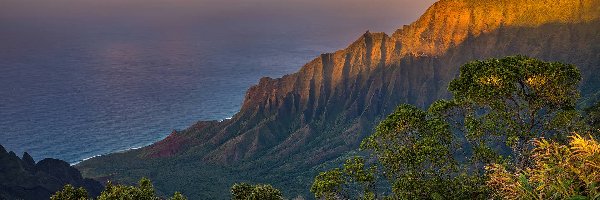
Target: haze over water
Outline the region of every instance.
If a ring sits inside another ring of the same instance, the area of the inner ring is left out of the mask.
[[[434,1],[390,0],[248,0],[228,1],[206,0],[199,1],[185,0],[131,0],[127,1],[107,0],[0,0],[0,144],[20,155],[27,150],[37,161],[48,156],[74,162],[96,155],[147,145],[165,137],[174,129],[183,129],[199,120],[217,120],[229,117],[238,111],[247,88],[264,76],[277,77],[297,71],[301,66],[320,54],[343,48],[367,30],[391,33],[397,28],[414,21]]]

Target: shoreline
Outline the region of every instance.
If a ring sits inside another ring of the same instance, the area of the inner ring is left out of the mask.
[[[121,153],[129,151],[134,150],[140,149],[151,145],[164,139],[169,135],[162,137],[155,141],[144,145],[131,147],[103,154],[100,154],[89,157],[73,162],[69,162],[70,167],[71,166],[74,166],[80,163],[94,158],[111,154]],[[221,122],[232,119],[233,115],[229,117],[218,120],[220,122]]]

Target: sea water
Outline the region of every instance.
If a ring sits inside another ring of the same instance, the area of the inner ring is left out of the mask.
[[[28,0],[5,0],[0,7],[0,144],[19,155],[27,151],[37,160],[50,157],[74,163],[90,157],[148,145],[165,137],[174,129],[181,130],[200,120],[221,120],[232,116],[239,110],[246,90],[264,76],[277,77],[297,71],[301,66],[321,54],[343,48],[367,30],[388,31],[412,20],[422,11],[414,11],[413,18],[402,18],[401,7],[354,6],[355,11],[349,10],[339,12],[332,9],[341,9],[338,4],[320,1],[309,1],[316,5],[294,6],[289,3],[304,4],[304,1],[274,1],[269,4],[264,1],[240,1],[234,6],[227,4],[213,6],[221,1],[162,1],[158,0],[138,1],[87,1],[65,0],[48,1]]]

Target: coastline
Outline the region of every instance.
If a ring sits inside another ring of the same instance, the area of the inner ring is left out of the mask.
[[[158,138],[152,142],[148,143],[144,145],[131,147],[107,153],[94,155],[94,156],[84,158],[74,162],[69,162],[70,166],[74,166],[80,163],[90,159],[107,155],[114,154],[123,153],[128,151],[135,150],[147,147],[160,141],[165,139],[168,135]],[[218,120],[220,122],[228,120],[230,120],[233,118],[233,114],[232,116],[228,117]]]

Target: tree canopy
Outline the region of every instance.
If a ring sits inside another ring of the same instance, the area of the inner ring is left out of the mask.
[[[317,198],[324,198],[328,200],[333,199],[338,199],[343,198],[347,199],[353,196],[359,196],[360,199],[374,199],[377,197],[375,191],[376,167],[374,166],[367,168],[365,163],[365,159],[361,157],[356,157],[346,160],[346,161],[342,169],[338,168],[328,171],[319,173],[311,187],[311,192],[313,192]],[[354,184],[356,186],[352,188],[343,187]]]
[[[69,184],[68,184],[64,186],[62,190],[57,192],[49,198],[52,200],[87,200],[88,198],[88,194],[86,190],[82,187],[76,188]]]
[[[231,188],[231,198],[234,200],[283,200],[283,195],[280,190],[277,189],[270,185],[261,184],[253,185],[246,183],[236,183]]]
[[[487,184],[486,170],[485,166],[500,164],[507,167],[508,171],[518,172],[536,164],[531,158],[536,146],[531,142],[537,138],[548,138],[558,142],[566,142],[570,132],[585,130],[581,115],[575,106],[579,97],[578,87],[581,77],[578,69],[573,65],[554,62],[547,62],[523,56],[511,56],[503,58],[469,62],[460,68],[460,75],[450,82],[448,90],[454,96],[450,99],[437,101],[426,110],[407,104],[399,105],[397,109],[379,124],[372,135],[364,139],[360,147],[371,156],[371,166],[381,168],[372,176],[385,178],[373,180],[373,185],[388,185],[387,189],[372,192],[378,194],[392,192],[387,197],[398,199],[488,199],[493,192]],[[345,188],[351,187],[357,181],[348,180],[341,169],[338,168],[318,174],[311,190],[317,198],[325,198],[343,196]],[[364,195],[372,191],[365,190]]]
[[[588,125],[589,125],[593,132],[598,133],[600,132],[600,102],[597,102],[597,103],[590,107],[586,109],[585,110],[585,120]]]
[[[103,192],[95,199],[100,200],[158,200],[163,199],[156,195],[154,187],[149,179],[143,178],[139,181],[138,186],[114,185],[110,182],[108,182]],[[81,187],[76,189],[71,185],[65,185],[63,189],[57,192],[51,196],[50,200],[85,200],[90,199],[85,189]],[[186,200],[187,198],[177,191],[169,200]]]
[[[453,99],[444,102],[449,102],[449,108],[459,112],[458,117],[463,119],[462,123],[453,125],[462,131],[473,148],[474,158],[484,163],[496,157],[498,153],[505,152],[500,149],[490,149],[494,146],[503,147],[495,141],[504,141],[507,147],[511,149],[514,160],[520,167],[526,165],[526,153],[531,149],[530,140],[536,137],[553,137],[559,139],[566,139],[566,133],[576,130],[581,124],[577,122],[579,113],[574,109],[579,96],[578,88],[581,76],[577,66],[555,62],[546,62],[523,56],[511,56],[500,59],[490,59],[482,61],[474,61],[461,66],[459,77],[450,82],[449,90],[453,95]],[[434,110],[444,112],[442,108]]]

